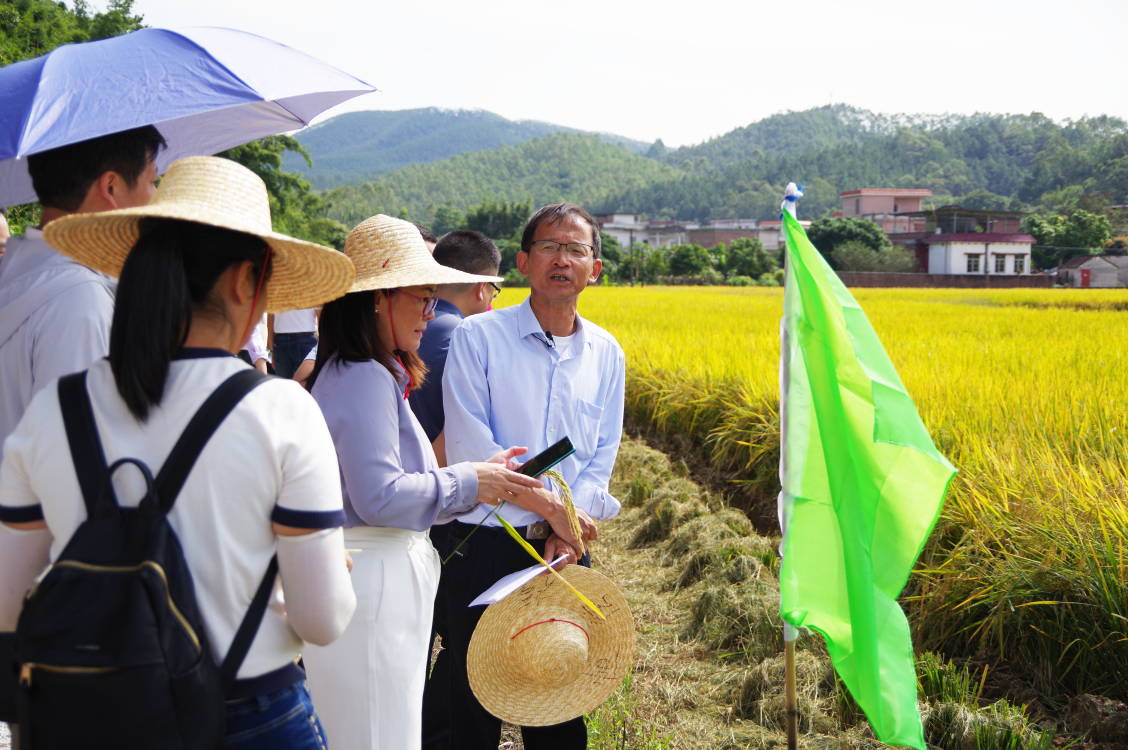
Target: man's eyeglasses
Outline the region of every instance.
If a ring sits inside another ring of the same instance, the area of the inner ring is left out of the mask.
[[[489,282],[490,286],[494,289],[491,299],[496,299],[501,293],[502,289],[497,283],[493,282]]]
[[[594,250],[592,246],[585,243],[561,243],[550,240],[539,240],[532,243],[532,250],[546,257],[555,256],[562,247],[569,257],[576,260],[583,260],[593,256]]]
[[[421,314],[424,316],[431,314],[436,309],[438,300],[437,296],[424,296],[416,295],[401,288],[393,291],[402,293],[415,299],[423,302],[423,309]]]

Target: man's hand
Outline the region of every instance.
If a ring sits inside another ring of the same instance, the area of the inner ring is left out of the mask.
[[[576,539],[569,522],[563,501],[553,492],[539,485],[538,480],[538,486],[521,492],[509,498],[510,502],[522,508],[533,512],[547,520],[551,526],[554,533],[573,549],[578,549],[580,545],[580,540]]]
[[[576,549],[571,545],[566,542],[557,534],[553,533],[546,540],[544,557],[545,561],[550,563],[557,557],[562,554],[567,554],[567,558],[563,560],[555,566],[558,570],[568,564],[578,563],[578,558]]]
[[[584,541],[591,541],[598,539],[598,528],[595,520],[590,517],[586,512],[578,508],[575,508],[577,518],[579,522]]]

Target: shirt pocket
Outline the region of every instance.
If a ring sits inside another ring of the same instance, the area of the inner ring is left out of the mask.
[[[581,464],[586,463],[594,454],[599,441],[599,432],[603,411],[603,407],[597,404],[577,399],[576,420],[576,433],[571,437],[578,456],[582,459]]]

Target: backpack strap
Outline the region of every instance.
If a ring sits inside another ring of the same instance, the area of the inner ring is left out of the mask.
[[[236,680],[236,675],[254,640],[265,613],[278,571],[278,560],[276,555],[271,558],[266,572],[238,629],[220,668],[221,685],[225,695],[229,695]]]
[[[272,378],[253,369],[241,370],[224,381],[206,400],[189,422],[157,475],[156,488],[163,513],[167,514],[173,506],[177,496],[205,445],[224,420],[245,395],[256,387]],[[277,557],[273,556],[220,668],[221,682],[224,694],[229,694],[235,682],[237,673],[251,646],[263,619],[278,571]]]
[[[86,387],[86,370],[64,376],[58,382],[58,395],[70,452],[89,518],[115,512],[118,506],[112,483],[108,480],[106,459]]]
[[[161,468],[156,478],[156,487],[161,506],[160,510],[166,514],[171,510],[180,491],[200,453],[217,428],[245,395],[272,377],[253,369],[241,370],[224,381],[206,400],[189,422]]]

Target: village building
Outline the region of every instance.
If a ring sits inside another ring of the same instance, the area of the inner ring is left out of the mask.
[[[924,199],[932,196],[932,191],[927,189],[899,189],[866,188],[841,192],[842,217],[866,219],[876,222],[887,235],[896,232],[922,232],[926,230],[925,221],[919,217],[907,215],[922,211]]]
[[[1021,230],[1021,223],[1026,214],[1022,212],[973,210],[951,205],[923,211],[923,200],[933,194],[928,189],[881,189],[867,188],[841,192],[842,216],[872,220],[879,225],[891,241],[912,251],[917,259],[916,272],[938,275],[1018,276],[1032,273],[1031,252],[1035,239]]]
[[[1128,286],[1128,256],[1120,255],[1078,255],[1064,262],[1058,269],[1058,283],[1081,288],[1107,288]]]
[[[644,219],[641,214],[615,213],[595,216],[601,231],[616,238],[624,248],[645,244],[651,247],[668,247],[684,244],[697,244],[708,248],[722,243],[729,244],[739,238],[753,238],[759,240],[765,250],[774,252],[782,249],[781,220],[727,219],[716,219],[705,222],[652,221]],[[811,221],[801,220],[800,224],[805,228],[810,226]]]

